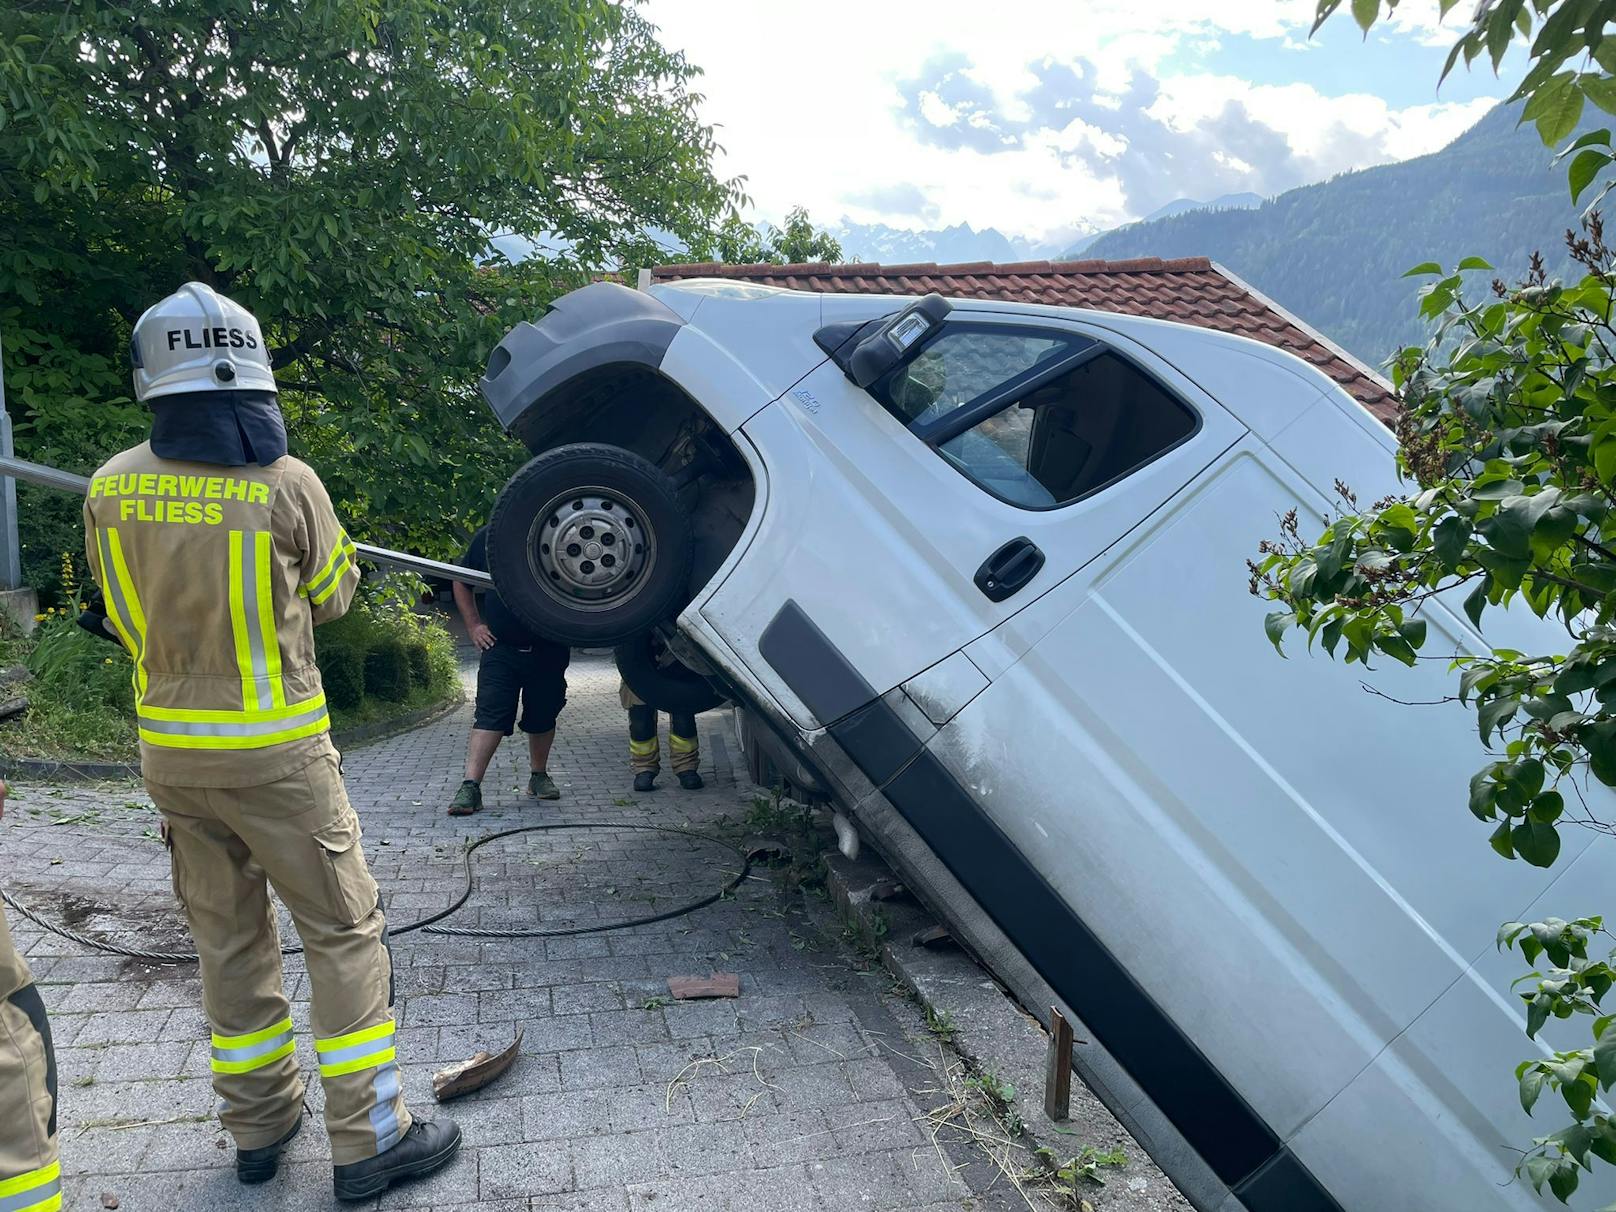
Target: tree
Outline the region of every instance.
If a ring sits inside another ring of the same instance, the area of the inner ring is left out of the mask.
[[[1446,659],[1457,674],[1456,698],[1475,709],[1480,741],[1491,753],[1469,784],[1468,804],[1499,856],[1548,868],[1557,860],[1565,829],[1616,830],[1593,785],[1616,787],[1616,254],[1595,211],[1566,243],[1581,280],[1567,285],[1548,279],[1538,258],[1516,286],[1495,278],[1478,298],[1465,275],[1494,271],[1476,256],[1448,269],[1430,262],[1409,272],[1427,279],[1419,310],[1435,326],[1427,346],[1404,351],[1394,367],[1405,408],[1398,424],[1399,465],[1411,491],[1364,507],[1340,484],[1341,510],[1315,540],[1302,537],[1293,513],[1252,564],[1251,591],[1278,605],[1265,622],[1276,648],[1295,631],[1346,661]],[[1565,1202],[1596,1159],[1616,1165],[1616,1120],[1594,1103],[1616,1083],[1616,1018],[1603,1003],[1616,979],[1616,958],[1601,916],[1503,923],[1498,946],[1518,949],[1535,970],[1517,982],[1530,1037],[1550,1019],[1591,1018],[1590,1046],[1528,1058],[1516,1070],[1522,1104],[1530,1113],[1545,1092],[1559,1093],[1572,1122],[1535,1140],[1516,1172]],[[1480,6],[1447,63],[1488,55],[1496,67],[1515,36],[1530,37],[1530,68],[1515,95],[1546,142],[1562,140],[1578,127],[1585,101],[1616,113],[1615,42],[1606,41],[1608,5],[1583,0],[1505,0]],[[1463,595],[1463,610],[1483,636],[1492,609],[1512,603],[1563,624],[1570,642],[1564,653],[1522,653],[1496,646],[1479,653],[1428,653],[1424,608],[1438,593]],[[1609,161],[1610,132],[1595,130],[1570,147],[1570,193],[1580,196]],[[1377,0],[1354,0],[1352,11],[1366,31],[1381,14]],[[1327,20],[1341,0],[1320,0],[1317,20]]]
[[[693,262],[716,262],[728,264],[791,264],[820,262],[837,263],[843,261],[843,252],[838,241],[826,231],[815,227],[803,206],[789,210],[783,229],[769,222],[759,227],[747,222],[733,209],[711,233],[692,243],[684,256],[662,257],[662,263]]]
[[[454,552],[522,452],[501,437],[473,388],[488,352],[504,331],[595,270],[644,256],[651,226],[690,240],[702,237],[738,194],[711,172],[712,133],[696,116],[692,65],[663,47],[635,7],[597,0],[398,0],[384,6],[349,0],[184,0],[157,6],[138,0],[19,0],[0,9],[0,336],[22,452],[82,471],[144,431],[143,412],[128,399],[126,341],[141,309],[192,277],[231,294],[257,314],[271,346],[295,449],[321,470],[358,536],[442,555]],[[56,547],[77,520],[73,505],[32,493],[24,510],[36,543]],[[558,236],[567,254],[512,266],[489,248],[491,234]]]

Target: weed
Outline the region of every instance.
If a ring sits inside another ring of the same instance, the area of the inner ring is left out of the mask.
[[[655,995],[645,999],[641,1006],[642,1010],[651,1011],[663,1008],[672,1004],[673,999],[667,995]]]
[[[932,1034],[946,1043],[952,1042],[957,1032],[957,1026],[948,1010],[937,1011],[928,1004],[924,1011],[927,1028]]]
[[[636,801],[630,798],[624,797],[619,797],[612,801],[614,806],[623,807],[629,807],[634,805]]]
[[[1105,1185],[1104,1169],[1125,1167],[1129,1158],[1121,1147],[1102,1151],[1092,1146],[1084,1146],[1079,1153],[1063,1160],[1053,1150],[1041,1146],[1033,1152],[1044,1167],[1043,1173],[1032,1172],[1023,1177],[1030,1181],[1040,1180],[1053,1186],[1055,1192],[1075,1206],[1087,1206],[1087,1201],[1081,1198],[1082,1184]]]
[[[1016,1089],[1011,1083],[998,1077],[993,1071],[989,1070],[965,1079],[966,1089],[975,1090],[987,1103],[991,1112],[1010,1137],[1019,1137],[1025,1132],[1025,1125],[1014,1104]]]

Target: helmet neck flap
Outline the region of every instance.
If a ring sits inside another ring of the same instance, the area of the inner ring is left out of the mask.
[[[287,454],[287,435],[274,392],[216,390],[159,396],[148,401],[153,414],[151,445],[153,452],[162,458],[227,466],[270,465]]]

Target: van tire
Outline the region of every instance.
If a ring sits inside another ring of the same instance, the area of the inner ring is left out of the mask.
[[[726,701],[703,676],[676,660],[665,666],[659,663],[658,656],[662,646],[655,633],[649,631],[614,647],[614,659],[623,681],[641,701],[659,711],[696,714],[716,708]]]
[[[500,599],[536,634],[575,647],[606,647],[621,643],[676,615],[686,602],[693,549],[692,525],[670,476],[635,452],[606,444],[580,443],[556,447],[533,458],[512,477],[498,496],[487,527],[488,566]]]

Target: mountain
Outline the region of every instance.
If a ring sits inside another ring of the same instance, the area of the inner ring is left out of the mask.
[[[1265,199],[1260,195],[1249,192],[1223,195],[1209,201],[1180,198],[1168,203],[1147,215],[1139,222],[1147,222],[1197,210],[1248,209],[1260,206]]]
[[[845,217],[827,230],[840,242],[846,260],[894,264],[920,262],[1014,261],[1020,259],[1016,246],[1010,238],[993,227],[978,231],[963,223],[948,228],[932,230],[909,230],[878,223],[860,224]]]
[[[1345,174],[1322,183],[1298,188],[1246,209],[1198,209],[1134,224],[1103,234],[1082,249],[1083,257],[1105,259],[1206,256],[1221,264],[1367,362],[1379,366],[1400,347],[1424,339],[1414,300],[1421,281],[1400,276],[1410,267],[1431,260],[1450,267],[1466,256],[1480,255],[1497,267],[1499,276],[1511,282],[1524,275],[1531,253],[1541,250],[1551,275],[1568,270],[1563,233],[1577,226],[1579,210],[1570,203],[1564,164],[1556,166],[1531,125],[1517,128],[1518,109],[1498,105],[1444,149],[1416,159]]]

